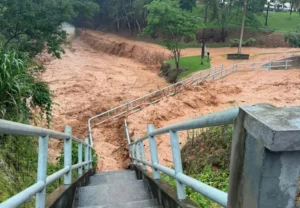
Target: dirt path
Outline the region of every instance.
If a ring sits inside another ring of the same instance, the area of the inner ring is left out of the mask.
[[[42,75],[42,79],[47,82],[52,90],[54,90],[54,102],[58,104],[54,109],[54,116],[51,127],[56,130],[63,131],[65,125],[69,125],[73,127],[73,134],[83,138],[87,136],[87,121],[90,117],[119,105],[168,84],[154,72],[148,71],[145,65],[138,63],[131,59],[117,57],[96,51],[80,40],[77,39],[73,41],[73,53],[69,49],[61,60],[54,60],[46,65],[47,70]],[[100,166],[120,167],[117,160],[110,157],[112,152],[119,147],[102,138],[96,138],[95,143],[96,149],[102,161],[106,161]],[[56,143],[52,143],[51,150],[52,161],[56,155],[60,146]]]
[[[300,70],[294,70],[282,71],[275,71],[262,71],[240,72],[235,73],[221,80],[211,83],[206,83],[202,86],[190,88],[186,88],[183,92],[169,98],[165,98],[157,104],[150,106],[135,114],[129,116],[128,121],[131,136],[143,136],[146,132],[146,128],[147,124],[154,124],[157,129],[164,126],[210,113],[219,111],[237,106],[251,105],[261,103],[268,103],[277,106],[295,106],[300,105]],[[157,138],[159,158],[161,163],[167,165],[172,165],[172,156],[170,144],[170,140],[168,135],[162,135]],[[179,133],[181,145],[184,145],[187,137],[187,131]],[[148,142],[145,142],[148,161],[150,160]]]

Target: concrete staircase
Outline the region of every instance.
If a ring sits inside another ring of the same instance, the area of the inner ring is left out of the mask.
[[[77,204],[79,208],[163,208],[158,205],[157,199],[153,199],[149,191],[148,185],[142,180],[137,180],[136,176],[135,171],[126,170],[124,171],[108,172],[98,173],[91,177],[90,178],[90,184],[87,186],[79,188],[77,193],[78,195],[78,200]]]

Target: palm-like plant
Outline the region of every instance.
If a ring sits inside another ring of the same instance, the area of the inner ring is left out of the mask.
[[[46,118],[49,124],[51,117],[52,104],[51,96],[51,92],[46,84],[42,82],[36,80],[28,73],[27,68],[27,57],[23,57],[19,55],[14,51],[0,51],[0,118],[10,120],[27,123],[30,118],[30,107],[38,107],[41,117],[46,113]]]
[[[204,26],[202,38],[202,46],[201,61],[201,65],[205,64],[203,62],[205,54],[205,50],[206,40],[205,36],[206,34],[206,28],[207,22],[208,20],[212,21],[216,19],[218,17],[219,9],[219,0],[204,0],[203,2],[205,6],[204,22]]]

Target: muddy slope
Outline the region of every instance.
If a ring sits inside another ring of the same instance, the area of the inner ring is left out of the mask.
[[[161,64],[163,61],[171,58],[169,51],[164,48],[157,45],[145,43],[146,42],[133,41],[111,34],[107,34],[99,31],[77,30],[77,33],[83,41],[90,45],[92,48],[105,53],[111,54],[122,57],[130,58],[139,62],[143,64],[150,65],[154,65]]]

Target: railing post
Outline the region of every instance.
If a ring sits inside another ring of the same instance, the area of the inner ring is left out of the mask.
[[[285,60],[285,69],[289,68],[288,67],[288,60]]]
[[[71,126],[66,126],[65,129],[65,133],[70,135],[70,138],[64,140],[64,168],[69,167],[69,171],[64,175],[64,183],[65,185],[69,185],[72,184],[72,172],[71,168],[72,164],[72,130]]]
[[[126,106],[126,110],[129,111],[129,103],[127,103]]]
[[[140,147],[141,153],[142,161],[146,161],[145,154],[144,142],[142,140],[140,143]],[[145,170],[147,169],[145,164],[142,164],[142,169]]]
[[[37,182],[41,181],[43,182],[45,186],[40,192],[36,194],[36,207],[39,208],[43,208],[45,207],[46,195],[46,185],[47,171],[48,145],[49,137],[47,136],[43,137],[39,137],[39,141],[38,158],[38,167],[37,178]]]
[[[92,154],[92,149],[93,148],[89,147],[89,155],[91,163],[90,161],[89,165],[89,169],[92,169],[93,164],[92,163],[93,159]]]
[[[255,69],[255,64],[257,63],[253,62],[253,66],[252,67],[254,71]]]
[[[150,136],[151,132],[155,131],[154,130],[154,125],[151,124],[147,126],[147,129],[149,141],[150,150],[152,166],[154,166],[153,165],[158,163],[158,155],[157,150],[156,137],[154,136]],[[159,170],[158,170],[153,167],[152,168],[152,170],[154,179],[158,179],[160,178],[160,174]]]
[[[85,149],[84,154],[85,152],[85,159],[84,157],[86,163],[87,162],[89,161],[89,150],[88,143],[89,145],[88,138],[86,138],[85,141]],[[85,167],[86,172],[89,168],[89,164],[86,164]]]
[[[140,154],[140,149],[139,151],[140,146],[139,141],[137,144],[136,142],[135,151],[136,157],[137,159],[141,159]],[[139,164],[139,161],[137,161],[137,164]],[[137,140],[137,138],[134,139]]]
[[[300,144],[299,140],[300,130],[299,120],[300,114],[300,107],[289,107],[277,108],[270,105],[256,105],[258,106],[242,107],[235,121],[232,143],[228,200],[227,208],[271,208],[275,207],[294,208],[294,205],[297,192],[300,168]]]
[[[136,158],[137,160],[136,148],[137,144],[135,142],[134,145],[132,147],[132,154],[135,159],[133,160],[133,164],[136,165],[137,163]],[[136,136],[135,138],[134,136],[134,142],[138,141],[137,140]]]
[[[82,143],[78,143],[78,163],[82,163]],[[82,175],[83,170],[82,166],[78,168],[78,174],[79,176]]]
[[[183,173],[182,163],[181,156],[180,147],[179,143],[178,136],[177,132],[170,131],[170,135],[172,151],[173,160],[175,172],[175,175],[182,173]],[[184,184],[180,183],[177,179],[176,181],[177,195],[178,199],[182,200],[186,198],[185,188]]]

